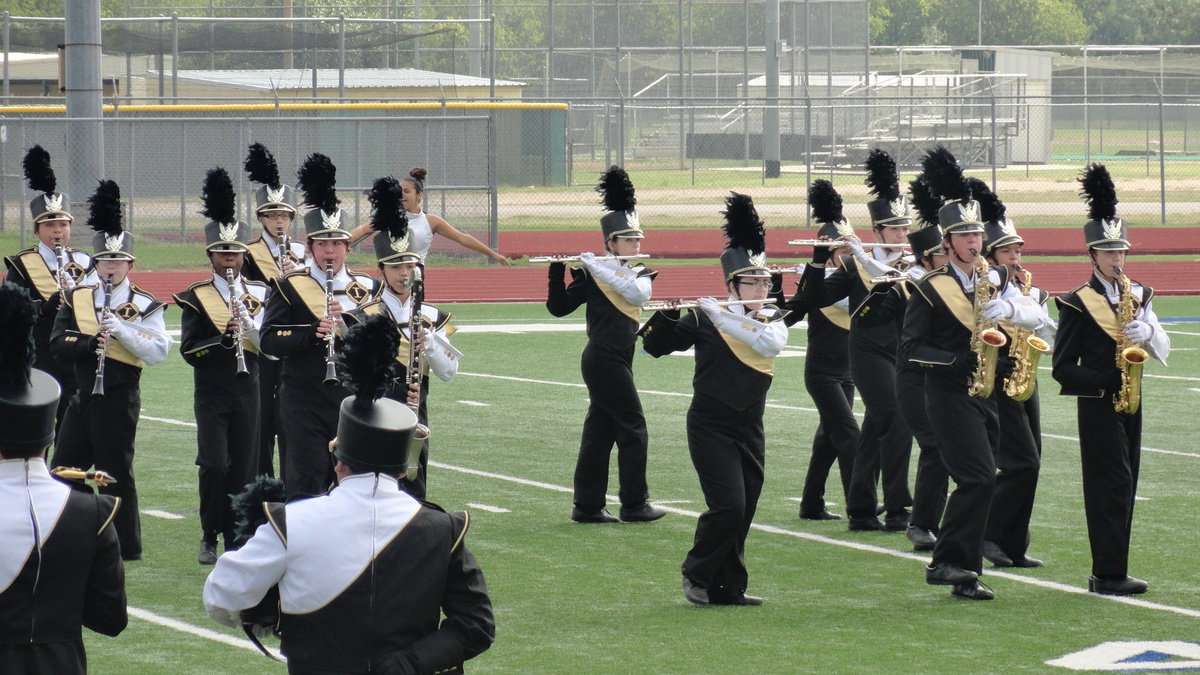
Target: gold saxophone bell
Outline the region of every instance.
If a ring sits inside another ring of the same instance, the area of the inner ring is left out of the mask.
[[[1051,351],[1048,343],[1035,335],[1028,335],[1021,343],[1014,342],[1015,361],[1014,372],[1006,381],[1004,387],[1005,392],[1012,400],[1020,402],[1030,399],[1036,390],[1037,383],[1036,372],[1041,356]]]
[[[988,266],[985,260],[977,256],[973,264],[976,274],[976,279],[973,304],[975,319],[970,347],[977,357],[977,366],[968,387],[969,395],[988,399],[994,388],[999,349],[1008,343],[1008,337],[983,317],[983,307],[992,298],[993,292],[997,290],[988,278]]]
[[[1131,415],[1136,413],[1140,406],[1142,372],[1149,355],[1145,350],[1137,346],[1121,331],[1116,346],[1116,364],[1121,373],[1121,386],[1114,398],[1114,408],[1117,412]],[[1113,270],[1121,289],[1117,310],[1119,324],[1123,327],[1135,319],[1139,308],[1139,303],[1132,293],[1130,280],[1125,276],[1119,267]]]

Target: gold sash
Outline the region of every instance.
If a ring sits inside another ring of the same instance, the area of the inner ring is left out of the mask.
[[[1088,313],[1103,331],[1117,343],[1122,339],[1122,330],[1115,313],[1105,297],[1101,295],[1089,286],[1083,286],[1076,294],[1080,299]]]
[[[96,313],[94,301],[94,288],[89,286],[80,287],[73,295],[74,311],[77,325],[81,333],[88,335],[97,335],[100,331],[100,325]],[[107,341],[106,353],[108,358],[139,368],[144,368],[144,362],[125,347],[117,339],[111,339]]]
[[[230,317],[227,298],[222,297],[213,284],[209,283],[193,289],[197,299],[219,333],[224,333]],[[245,351],[258,354],[258,352],[248,339],[243,339],[243,347]]]
[[[48,300],[52,294],[59,290],[57,280],[42,257],[35,249],[21,253],[19,257],[23,264],[31,282],[41,296],[43,300]]]
[[[303,271],[286,277],[291,283],[297,294],[309,309],[315,319],[319,320],[326,315],[326,296],[324,287],[310,276],[307,270]]]
[[[755,370],[773,377],[774,358],[763,356],[748,345],[732,337],[718,329],[717,332],[726,343],[732,352],[742,363]]]
[[[265,281],[269,283],[279,276],[280,272],[266,242],[261,238],[251,243],[248,247],[251,256],[255,261],[259,269],[265,278]]]
[[[631,304],[622,296],[609,286],[597,280],[593,276],[593,280],[609,301],[621,312],[630,318],[631,320],[640,325],[642,313],[642,308]]]
[[[851,322],[848,312],[834,305],[821,308],[822,314],[832,323],[844,330],[849,330]]]
[[[957,280],[948,273],[936,275],[932,277],[929,284],[939,296],[955,317],[968,331],[974,331],[975,323],[975,312],[972,304],[964,293]]]

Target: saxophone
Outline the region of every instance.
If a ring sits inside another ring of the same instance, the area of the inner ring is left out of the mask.
[[[1120,330],[1115,352],[1116,364],[1121,373],[1121,388],[1114,396],[1114,407],[1117,412],[1130,415],[1137,412],[1140,404],[1141,382],[1143,367],[1149,356],[1145,350],[1135,345],[1123,332],[1124,326],[1135,319],[1138,309],[1136,300],[1131,291],[1129,280],[1119,267],[1113,270],[1121,289],[1121,294],[1118,302],[1117,311]]]
[[[1037,383],[1036,371],[1041,355],[1050,352],[1049,343],[1035,335],[1034,331],[1009,324],[1004,327],[1013,336],[1008,352],[1014,363],[1014,371],[1004,383],[1004,393],[1014,401],[1025,401],[1032,397],[1036,389]],[[1022,294],[1028,297],[1032,287],[1032,272],[1017,265],[1016,269],[1024,275],[1024,281],[1021,287]]]
[[[999,348],[1007,344],[1008,338],[990,322],[983,319],[983,307],[989,301],[996,290],[988,277],[989,267],[984,259],[973,250],[976,278],[973,304],[975,319],[970,345],[971,350],[977,355],[977,367],[971,378],[968,389],[971,396],[987,399],[993,392]]]

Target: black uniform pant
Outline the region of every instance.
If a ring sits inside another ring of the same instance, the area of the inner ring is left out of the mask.
[[[690,455],[708,508],[698,519],[693,545],[682,565],[683,574],[699,585],[708,589],[710,600],[719,601],[735,599],[747,589],[748,577],[744,555],[745,541],[754,516],[764,480],[765,440],[762,418],[766,402],[757,402],[746,410],[737,411],[702,397],[696,397],[687,414],[687,436]]]
[[[919,451],[913,494],[913,505],[910,520],[910,525],[937,533],[946,504],[949,476],[938,449],[937,440],[930,423],[924,395],[925,373],[916,367],[901,367],[896,370],[896,399],[900,413],[917,442]]]
[[[1111,397],[1078,399],[1077,404],[1084,500],[1092,558],[1092,572],[1095,576],[1122,578],[1128,574],[1128,557],[1133,511],[1139,473],[1142,420],[1142,409],[1131,416],[1114,412]]]
[[[859,427],[853,415],[854,385],[847,373],[831,373],[805,368],[805,386],[817,409],[820,420],[813,439],[811,455],[804,484],[800,508],[801,514],[818,514],[826,508],[824,497],[827,479],[834,461],[838,464],[844,496],[849,493],[855,451],[859,441]]]
[[[219,534],[224,536],[226,551],[235,549],[235,518],[233,514],[231,496],[240,493],[246,484],[253,480],[258,462],[259,439],[257,435],[258,401],[257,390],[227,402],[224,407],[211,400],[196,398],[195,415],[197,423],[199,510],[203,540],[215,543]]]
[[[1039,416],[1036,393],[1026,402],[1015,401],[1002,391],[1003,382],[998,380],[993,396],[996,402],[1000,428],[1000,437],[995,457],[998,470],[995,493],[989,515],[986,539],[994,543],[1011,558],[1018,559],[1026,555],[1030,538],[1029,527],[1040,469],[1040,449],[1033,432],[1038,425],[1031,423],[1030,415]]]
[[[996,466],[993,452],[1000,436],[994,401],[969,396],[965,382],[949,384],[946,377],[928,376],[925,387],[927,408],[944,466],[957,485],[947,501],[941,529],[932,559],[933,564],[950,563],[978,573],[982,572],[982,546],[995,485]]]
[[[882,478],[883,505],[888,514],[899,513],[912,504],[912,496],[908,487],[908,473],[912,436],[898,413],[895,390],[895,368],[893,360],[873,351],[864,349],[850,349],[850,357],[853,380],[862,398],[870,424],[865,423],[856,449],[850,487],[847,497],[847,512],[851,518],[872,518],[876,516],[877,498],[877,476]]]
[[[279,465],[282,471],[286,446],[280,423],[284,418],[280,413],[278,394],[282,361],[259,357],[259,393],[258,402],[259,410],[258,445],[256,475],[275,476],[274,461],[276,442],[278,442]]]
[[[287,422],[283,427],[287,450],[280,468],[289,501],[293,497],[324,494],[334,482],[333,459],[328,445],[336,435],[339,408],[337,404],[329,403],[321,392],[313,393],[310,388],[325,386],[317,383],[307,387],[302,385],[297,387],[285,382],[281,386],[279,395],[280,409],[286,412]]]
[[[582,355],[581,370],[590,398],[590,404],[583,425],[582,438],[574,476],[574,505],[581,511],[592,513],[605,507],[610,455],[613,445],[617,445],[621,505],[634,508],[648,500],[648,490],[646,479],[648,436],[645,419],[633,378],[632,367],[633,347],[619,353],[599,348],[589,342]]]
[[[113,521],[119,540],[122,558],[126,560],[139,559],[142,551],[138,498],[133,469],[136,431],[140,415],[140,388],[135,385],[107,386],[103,397],[95,397],[82,393],[72,399],[64,419],[51,465],[104,471],[115,479],[113,484],[99,488],[99,492],[120,498],[121,502]]]

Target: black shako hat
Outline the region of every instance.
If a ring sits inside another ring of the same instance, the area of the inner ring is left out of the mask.
[[[907,236],[910,246],[917,257],[923,257],[945,253],[943,246],[943,233],[938,222],[938,213],[944,203],[933,191],[923,174],[909,183],[911,203],[917,214],[917,222],[924,225],[918,229],[909,232]]]
[[[50,445],[54,439],[56,413],[61,392],[58,382],[46,372],[32,368],[34,360],[33,328],[38,316],[37,310],[26,289],[4,281],[0,286],[0,325],[5,327],[0,333],[0,450],[23,456],[39,452]]]
[[[235,204],[236,198],[231,179],[226,170],[219,167],[207,171],[203,186],[202,199],[204,206],[201,214],[211,219],[205,226],[206,252],[247,252],[250,235],[249,225],[237,219],[235,213]]]
[[[123,216],[119,186],[113,180],[101,180],[95,192],[89,199],[90,214],[88,224],[95,232],[93,239],[93,260],[108,259],[134,261],[133,249],[134,241],[133,234],[123,229]]]
[[[807,196],[807,200],[812,212],[813,220],[820,224],[817,237],[826,237],[834,239],[855,234],[853,228],[844,217],[843,210],[843,200],[830,181],[823,179],[817,179],[810,185]]]
[[[941,197],[945,202],[938,212],[938,221],[945,235],[978,232],[984,232],[983,223],[980,216],[979,203],[972,199],[960,166],[953,154],[940,144],[934,149],[926,153],[922,160],[923,172],[933,191]]]
[[[29,188],[39,193],[29,204],[35,228],[44,221],[65,219],[72,222],[73,217],[69,212],[70,198],[64,193],[57,192],[57,181],[52,167],[49,153],[39,145],[35,145],[27,151],[22,163]]]
[[[996,248],[1016,243],[1024,244],[1024,240],[1018,234],[1014,224],[1006,215],[1006,207],[996,194],[982,180],[973,177],[967,179],[968,187],[975,200],[979,202],[981,218],[984,222],[985,233],[984,240],[984,255],[988,255]]]
[[[399,264],[411,262],[420,262],[420,255],[410,248],[407,214],[402,202],[403,191],[399,181],[391,176],[375,179],[367,197],[373,209],[372,229],[376,231],[373,241],[377,261],[382,264]]]
[[[719,256],[726,283],[738,276],[770,277],[770,271],[766,264],[764,222],[759,218],[750,196],[733,192],[726,199],[726,209],[723,213],[725,220],[722,228],[728,240],[725,251]]]
[[[299,185],[304,194],[304,203],[311,207],[304,215],[303,221],[308,239],[350,239],[350,233],[346,224],[347,216],[339,206],[340,201],[336,195],[336,168],[328,156],[318,153],[314,153],[308,157],[298,171]]]
[[[250,181],[261,184],[255,194],[256,215],[265,211],[284,210],[295,214],[298,202],[296,191],[290,186],[281,184],[277,163],[270,151],[260,143],[255,143],[249,146],[248,153],[243,166]]]
[[[601,202],[608,213],[601,217],[601,229],[606,242],[615,237],[643,238],[644,234],[641,229],[639,216],[636,211],[636,203],[635,188],[625,170],[615,165],[602,174],[601,179],[595,190],[601,194]]]
[[[1118,202],[1113,181],[1104,164],[1092,163],[1078,179],[1081,185],[1081,195],[1088,204],[1088,220],[1084,226],[1085,241],[1088,248],[1111,250],[1127,250],[1131,247],[1128,238],[1128,228],[1125,222],[1116,215],[1116,206]]]
[[[409,407],[399,402],[383,397],[391,385],[400,341],[400,334],[397,326],[390,316],[381,314],[368,317],[364,322],[354,325],[346,334],[343,352],[338,358],[339,375],[353,395],[343,399],[340,408],[338,426],[333,452],[336,458],[358,471],[398,475],[407,472],[410,441],[417,424],[417,416]]]
[[[886,151],[877,148],[870,150],[864,165],[867,171],[865,182],[870,192],[876,198],[867,203],[873,227],[894,227],[911,225],[912,221],[907,200],[900,190],[896,165],[894,161]]]

